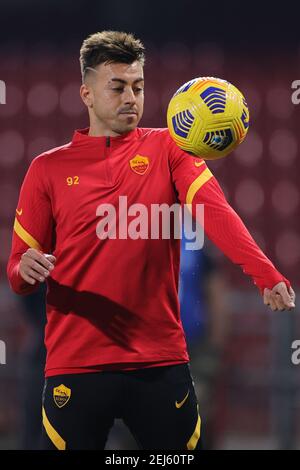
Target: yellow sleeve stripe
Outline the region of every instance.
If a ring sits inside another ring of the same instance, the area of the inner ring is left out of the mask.
[[[192,204],[192,202],[196,193],[213,175],[210,170],[207,167],[192,183],[189,188],[187,192],[186,199],[186,204]]]
[[[198,441],[200,437],[201,431],[200,432],[201,426],[201,419],[199,414],[198,412],[198,417],[195,429],[193,434],[187,444],[187,449],[189,450],[193,450],[196,448]]]
[[[45,411],[44,406],[42,409],[43,425],[48,436],[54,445],[58,450],[66,450],[66,443],[63,439],[54,428],[49,421]]]
[[[40,244],[24,229],[17,219],[18,218],[15,218],[14,227],[14,229],[16,233],[30,248],[34,248],[36,249],[41,250]]]

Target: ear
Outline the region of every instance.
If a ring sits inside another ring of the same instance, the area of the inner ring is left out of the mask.
[[[82,84],[80,88],[80,94],[81,98],[86,106],[92,108],[93,106],[93,93],[91,87],[85,84]]]

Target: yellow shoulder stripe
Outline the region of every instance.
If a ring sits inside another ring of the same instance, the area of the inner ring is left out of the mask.
[[[22,226],[17,219],[18,218],[15,218],[14,227],[14,229],[17,235],[31,248],[33,248],[41,250],[40,243],[39,245],[38,241],[33,238]]]
[[[58,450],[66,450],[66,443],[64,440],[54,428],[49,421],[45,411],[44,406],[42,409],[43,425],[48,436],[54,445]]]
[[[207,167],[191,184],[187,192],[186,199],[186,204],[192,204],[193,199],[196,193],[209,179],[213,177],[213,175],[210,170]]]

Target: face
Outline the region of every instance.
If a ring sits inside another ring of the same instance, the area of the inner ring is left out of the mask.
[[[91,126],[99,135],[119,135],[130,131],[137,127],[143,113],[144,93],[143,66],[136,61],[131,64],[115,63],[111,63],[107,64],[103,63],[93,69],[89,69],[84,83],[81,87],[80,92],[81,96],[89,111],[90,121]]]

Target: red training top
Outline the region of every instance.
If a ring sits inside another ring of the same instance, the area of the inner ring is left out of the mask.
[[[47,349],[46,376],[95,370],[131,369],[188,362],[189,358],[179,312],[178,281],[180,254],[180,239],[143,239],[144,231],[138,239],[125,238],[124,226],[119,234],[119,223],[117,218],[115,238],[99,239],[100,221],[106,216],[98,207],[102,204],[113,204],[118,218],[119,196],[127,196],[128,209],[133,203],[142,203],[151,214],[151,204],[191,203],[194,215],[196,204],[204,204],[205,216],[205,233],[233,262],[241,266],[244,272],[250,276],[261,291],[266,287],[271,288],[280,281],[288,282],[277,270],[256,244],[235,211],[229,206],[218,183],[204,162],[180,150],[172,140],[167,129],[148,129],[138,128],[120,137],[88,137],[88,129],[75,132],[72,142],[44,153],[33,160],[22,185],[16,215],[11,253],[8,265],[8,276],[12,289],[19,294],[26,294],[34,291],[39,283],[33,286],[25,282],[18,273],[20,256],[31,246],[45,253],[53,253],[58,260],[47,281],[47,321],[45,340]],[[136,215],[128,215],[128,224],[136,219]]]

